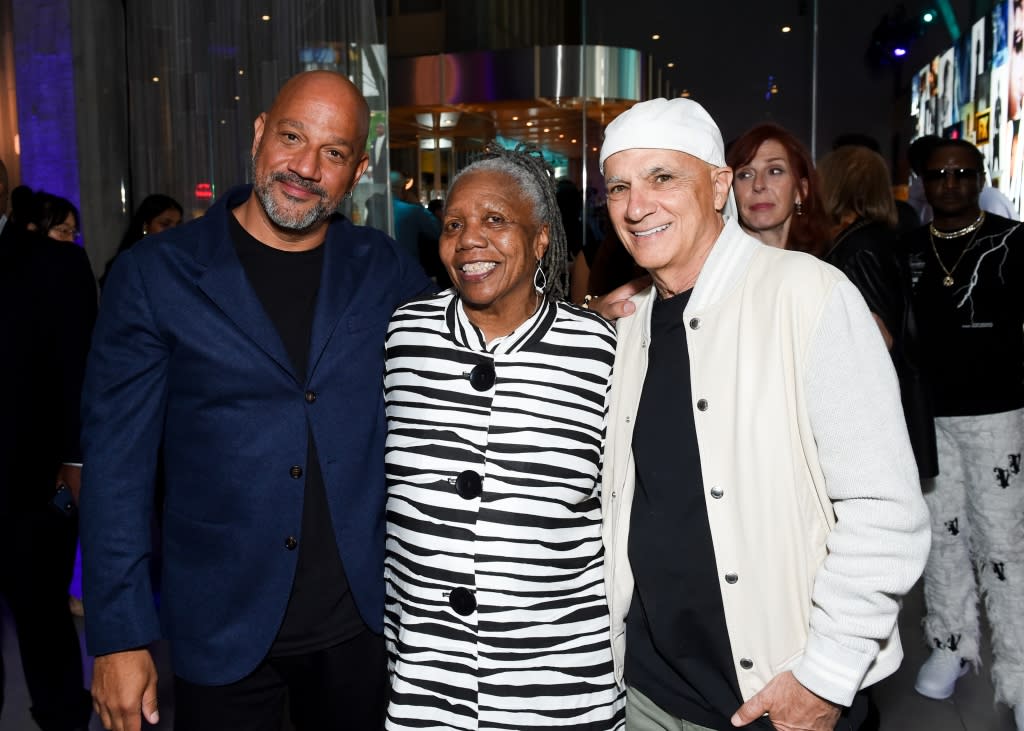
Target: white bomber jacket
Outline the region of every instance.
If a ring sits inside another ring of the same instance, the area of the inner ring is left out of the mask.
[[[930,542],[929,522],[904,421],[896,377],[879,331],[856,288],[837,270],[810,256],[764,246],[729,221],[706,260],[685,312],[696,430],[707,508],[729,636],[742,697],[747,700],[777,674],[790,669],[805,687],[834,702],[849,706],[857,690],[894,672],[903,657],[896,626],[900,598],[922,573]],[[603,483],[605,574],[617,679],[623,681],[626,619],[634,586],[627,550],[635,474],[630,442],[646,371],[654,288],[636,295],[637,313],[619,321]]]

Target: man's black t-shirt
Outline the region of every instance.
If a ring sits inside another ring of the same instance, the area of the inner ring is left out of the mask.
[[[648,365],[631,446],[636,466],[636,485],[631,514],[628,551],[636,586],[627,619],[625,681],[670,714],[701,726],[729,731],[731,715],[742,705],[722,602],[717,565],[708,517],[694,420],[684,311],[691,292],[654,303]],[[759,720],[750,729],[771,729]]]
[[[284,619],[269,654],[276,656],[300,654],[326,648],[355,636],[365,628],[354,602],[336,544],[317,449],[309,427],[302,519],[295,578]],[[303,399],[311,335],[323,264],[323,246],[300,252],[288,252],[265,245],[253,237],[231,216],[231,231],[233,243],[248,280],[280,337],[297,375],[296,399]]]
[[[913,280],[913,302],[920,333],[922,361],[931,379],[936,416],[960,416],[999,413],[1024,407],[1024,225],[989,213],[977,232],[952,239],[932,238],[927,225],[905,236]],[[942,284],[948,273],[953,282],[950,287]]]

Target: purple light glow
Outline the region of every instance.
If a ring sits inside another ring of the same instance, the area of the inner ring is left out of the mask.
[[[21,152],[21,182],[36,190],[42,190],[67,198],[80,208],[73,60],[70,0],[37,0],[31,3],[13,3],[14,51],[17,105]]]
[[[896,57],[902,57],[907,54],[907,50],[901,47],[897,47],[893,49],[893,55]]]

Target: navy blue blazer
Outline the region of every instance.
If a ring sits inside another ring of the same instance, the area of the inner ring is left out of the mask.
[[[385,477],[383,450],[386,430],[382,394],[383,344],[389,318],[397,305],[432,288],[429,278],[384,234],[338,217],[329,224],[305,381],[298,380],[281,340],[246,277],[231,240],[228,215],[250,194],[248,187],[231,190],[200,219],[137,244],[118,258],[105,287],[88,363],[83,398],[81,535],[88,651],[95,655],[143,646],[162,636],[169,640],[174,672],[195,684],[226,684],[246,676],[265,657],[282,622],[299,555],[285,546],[290,536],[300,540],[305,476],[295,477],[292,467],[305,465],[309,424],[316,443],[339,552],[360,614],[372,631],[382,632]],[[164,457],[165,485],[163,580],[159,621],[151,592],[149,568],[155,473],[160,449]]]

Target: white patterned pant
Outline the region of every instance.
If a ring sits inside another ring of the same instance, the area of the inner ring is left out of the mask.
[[[924,574],[927,615],[923,623],[930,646],[953,650],[976,666],[979,662],[979,632],[978,605],[979,583],[991,627],[994,659],[992,673],[997,699],[1013,706],[1024,703],[1024,477],[1021,460],[1024,449],[1024,409],[996,414],[959,417],[942,417],[935,420],[939,457],[939,476],[923,483],[931,516],[932,546]]]

